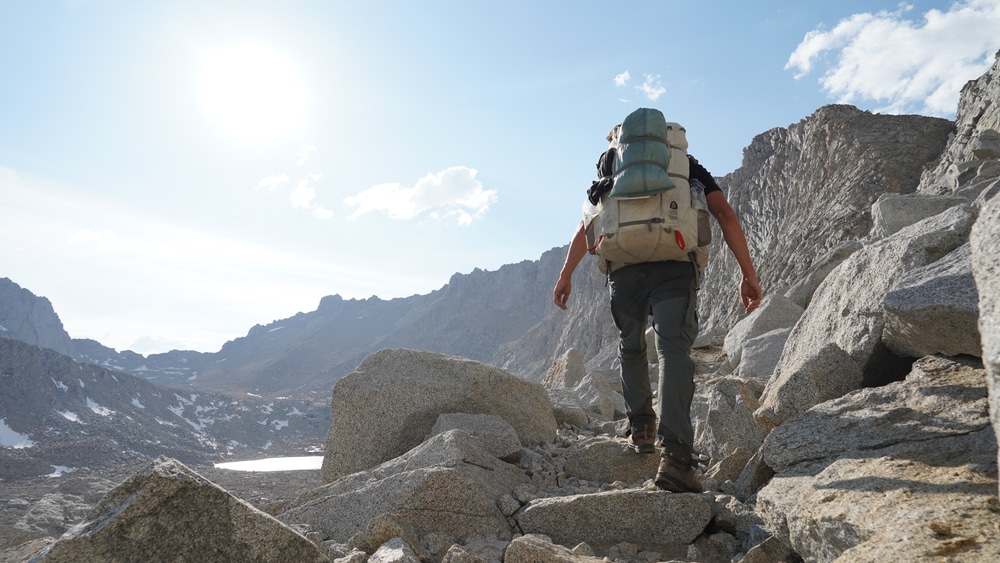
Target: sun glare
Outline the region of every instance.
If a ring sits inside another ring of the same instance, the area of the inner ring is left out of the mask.
[[[262,143],[281,139],[296,129],[305,115],[307,96],[306,87],[295,65],[266,47],[251,44],[234,46],[205,55],[201,71],[201,95],[204,109],[213,122],[228,134],[245,143]]]

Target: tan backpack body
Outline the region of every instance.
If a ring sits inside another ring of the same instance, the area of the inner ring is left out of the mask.
[[[691,261],[702,267],[707,262],[711,228],[707,228],[708,213],[703,187],[696,183],[694,190],[689,182],[686,131],[678,123],[666,122],[659,110],[639,109],[625,119],[620,130],[620,137],[611,141],[617,155],[613,189],[600,198],[596,213],[587,226],[589,251],[599,256],[599,267],[604,274],[629,264],[670,260]],[[642,112],[640,126],[630,125],[630,120],[638,112]],[[628,179],[629,190],[622,190],[623,178]],[[645,158],[628,158],[641,153]],[[668,154],[667,160],[657,155]]]

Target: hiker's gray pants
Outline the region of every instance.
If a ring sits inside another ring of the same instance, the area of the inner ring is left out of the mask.
[[[690,409],[694,391],[694,363],[689,354],[698,330],[695,269],[693,264],[687,262],[667,261],[626,266],[612,273],[609,279],[612,315],[620,334],[619,355],[624,396],[632,428],[640,428],[659,420],[657,430],[665,453],[683,462],[690,460],[694,434],[690,418]],[[659,368],[658,407],[654,412],[646,349],[645,331],[649,314],[652,314]]]

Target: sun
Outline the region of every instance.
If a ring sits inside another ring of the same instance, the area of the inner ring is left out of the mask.
[[[228,47],[205,55],[202,62],[200,84],[202,104],[209,118],[227,134],[244,143],[257,144],[280,140],[296,130],[304,119],[307,102],[306,86],[295,64],[264,46],[256,44],[243,44]]]

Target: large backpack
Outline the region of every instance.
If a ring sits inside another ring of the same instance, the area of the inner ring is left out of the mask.
[[[598,163],[599,175],[605,177],[594,186],[610,184],[610,190],[596,198],[592,192],[592,201],[597,200],[596,208],[587,218],[588,250],[599,256],[599,267],[605,274],[627,264],[671,260],[690,261],[702,268],[707,262],[711,234],[703,187],[696,183],[693,190],[689,180],[686,132],[679,124],[666,121],[662,113],[656,109],[640,108],[628,115],[619,127],[612,132],[609,148]]]

